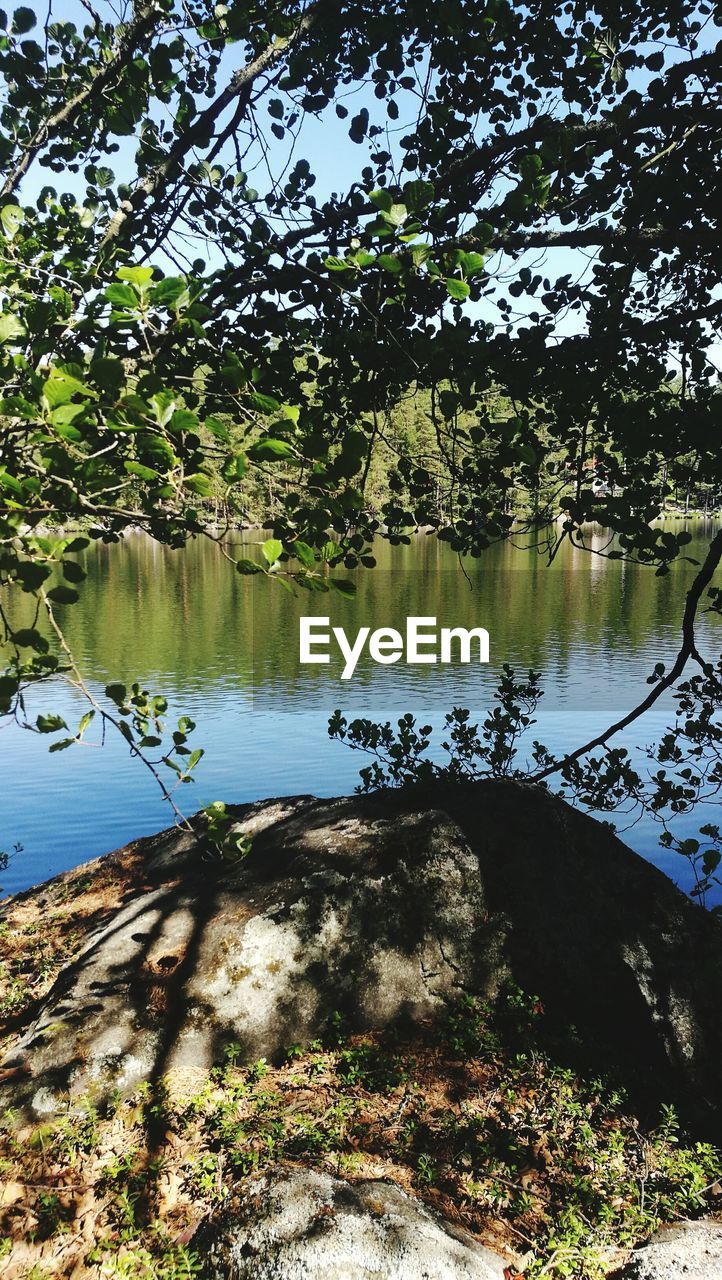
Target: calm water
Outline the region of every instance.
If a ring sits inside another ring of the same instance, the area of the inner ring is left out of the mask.
[[[677,649],[681,589],[690,570],[681,565],[661,580],[650,571],[567,550],[550,569],[538,555],[504,545],[462,569],[448,548],[420,535],[409,548],[379,547],[377,570],[360,574],[357,601],[300,593],[295,599],[277,585],[237,575],[211,544],[201,540],[182,551],[169,551],[136,534],[117,546],[94,546],[84,556],[89,575],[80,604],[66,610],[63,620],[69,641],[92,687],[99,690],[111,679],[128,683],[139,677],[152,692],[165,693],[175,714],[189,713],[199,724],[194,739],[207,750],[194,783],[177,793],[188,813],[214,798],[239,802],[271,795],[304,792],[329,795],[352,791],[364,758],[327,738],[326,724],[334,708],[382,720],[409,711],[440,728],[446,710],[462,704],[481,716],[489,703],[501,663],[543,671],[545,693],[534,734],[555,751],[574,746],[621,715],[646,692],[645,679],[656,661],[669,661]],[[0,732],[1,799],[0,848],[23,844],[1,881],[6,892],[25,887],[172,821],[152,780],[119,740],[48,755],[48,739],[9,727]],[[327,668],[298,665],[298,619],[301,614],[325,615],[354,635],[359,625],[403,627],[407,614],[436,616],[440,625],[484,625],[492,637],[490,667],[379,666],[363,658],[352,681],[342,683],[340,659]],[[657,848],[658,828],[641,822],[625,835],[631,844],[687,885],[685,863]],[[63,687],[47,686],[33,695],[29,711],[60,711],[70,722],[84,711],[82,700]],[[633,729],[626,745],[643,747],[669,719],[669,703]],[[720,651],[722,635],[716,622],[703,622],[699,634],[710,655]],[[691,525],[701,548],[709,528]]]

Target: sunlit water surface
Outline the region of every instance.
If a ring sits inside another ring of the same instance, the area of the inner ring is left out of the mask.
[[[130,535],[120,545],[92,547],[83,555],[88,574],[80,603],[62,612],[67,638],[92,689],[101,690],[108,681],[142,680],[147,689],[168,696],[174,714],[189,714],[198,724],[193,744],[206,748],[195,783],[176,794],[187,813],[214,799],[239,802],[288,793],[338,794],[353,791],[363,759],[327,736],[327,721],[334,709],[383,720],[409,712],[439,728],[451,706],[470,706],[476,719],[488,707],[501,665],[542,671],[545,694],[532,735],[557,752],[574,747],[622,715],[647,692],[646,678],[656,662],[670,662],[678,646],[682,590],[692,570],[681,563],[664,579],[649,570],[566,549],[549,568],[542,557],[506,544],[461,567],[447,547],[421,535],[407,548],[378,547],[378,568],[359,574],[357,600],[300,592],[295,599],[277,584],[238,575],[212,544],[201,539],[182,551],[168,551],[141,535]],[[13,892],[170,823],[172,817],[151,777],[112,733],[102,750],[91,746],[48,754],[48,739],[9,726],[0,733],[2,793],[0,848],[22,847],[1,879],[3,890]],[[407,615],[436,616],[439,626],[485,626],[492,637],[490,666],[378,666],[365,655],[351,681],[341,682],[341,662],[335,657],[329,667],[298,664],[298,619],[301,614],[327,615],[351,635],[361,626],[403,628]],[[631,844],[687,887],[691,881],[683,860],[658,848],[659,828],[644,820],[624,834]],[[81,698],[59,683],[34,691],[29,710],[61,712],[71,724],[85,709]],[[670,720],[670,702],[661,702],[624,740],[632,748],[644,747]],[[700,623],[701,647],[713,655],[721,649],[719,624],[707,618]],[[690,554],[701,553],[712,527],[696,523]],[[695,831],[702,820],[719,820],[714,809],[679,828]]]

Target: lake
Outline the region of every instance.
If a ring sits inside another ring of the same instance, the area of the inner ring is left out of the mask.
[[[477,719],[488,708],[501,664],[542,671],[545,693],[533,734],[555,751],[572,748],[622,715],[647,692],[645,681],[655,662],[669,662],[677,650],[683,586],[693,570],[680,563],[663,579],[652,571],[565,548],[550,568],[539,554],[505,544],[462,566],[449,548],[419,534],[409,547],[378,546],[378,568],[359,573],[357,600],[300,592],[294,598],[275,583],[238,575],[210,542],[200,539],[181,551],[171,551],[136,533],[115,546],[94,545],[81,557],[89,574],[79,604],[59,612],[70,644],[92,689],[101,690],[107,682],[141,680],[151,692],[166,694],[175,715],[189,714],[198,724],[191,744],[206,748],[194,785],[180,788],[176,797],[188,814],[214,798],[234,802],[301,792],[327,796],[352,791],[364,759],[327,736],[327,721],[334,709],[383,720],[409,712],[439,728],[453,705],[469,706]],[[112,733],[103,749],[90,745],[48,755],[49,739],[8,726],[0,734],[0,764],[3,788],[0,848],[23,845],[0,880],[5,893],[18,890],[173,821],[152,779]],[[408,615],[436,616],[439,626],[484,626],[490,633],[490,666],[378,666],[365,653],[351,681],[342,682],[340,657],[329,666],[300,666],[298,655],[299,616],[324,615],[353,635],[360,626],[403,628]],[[624,834],[630,844],[686,886],[691,882],[684,860],[658,848],[659,828],[642,821]],[[40,711],[61,712],[71,725],[84,711],[82,699],[64,686],[52,684],[34,691],[28,703],[32,718]],[[625,745],[642,748],[670,719],[669,701],[631,729]],[[714,657],[722,647],[719,620],[702,619],[699,630],[703,650]],[[713,528],[699,521],[688,524],[695,537],[688,552],[702,549]],[[247,546],[264,536],[246,532],[239,554],[257,554]],[[709,811],[686,824],[690,832],[716,816]],[[607,542],[601,530],[595,537],[598,548]]]

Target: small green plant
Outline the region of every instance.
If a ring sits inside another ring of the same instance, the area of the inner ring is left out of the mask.
[[[423,1153],[418,1158],[416,1168],[416,1180],[420,1186],[433,1186],[437,1179],[437,1171],[434,1159],[429,1154]]]
[[[368,1039],[363,1039],[342,1049],[337,1055],[337,1074],[340,1081],[347,1085],[360,1087],[370,1090],[387,1091],[396,1088],[409,1078],[408,1065],[399,1054],[391,1051],[387,1046]]]
[[[247,837],[233,830],[235,820],[224,802],[214,801],[202,809],[206,822],[204,837],[207,848],[215,856],[230,861],[241,861],[248,857],[252,848],[252,841]]]

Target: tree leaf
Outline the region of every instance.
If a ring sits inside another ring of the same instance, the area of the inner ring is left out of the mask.
[[[308,568],[314,567],[315,562],[315,554],[312,548],[306,543],[302,541],[297,541],[293,543],[293,553],[299,561]]]
[[[146,481],[151,482],[159,478],[159,473],[155,470],[145,465],[133,460],[126,460],[124,463],[124,470],[130,475]]]
[[[153,267],[143,266],[131,266],[120,268],[116,273],[118,280],[127,282],[142,292],[149,285],[152,280],[154,272]]]
[[[450,297],[456,300],[461,301],[467,298],[470,294],[470,287],[466,282],[456,278],[447,278],[445,282],[447,291]]]
[[[271,565],[275,564],[278,560],[283,550],[282,543],[276,539],[270,539],[262,544],[262,553],[267,562]]]
[[[378,264],[382,269],[391,274],[399,274],[403,269],[403,265],[399,258],[392,254],[384,253],[377,258]]]
[[[36,24],[37,19],[35,13],[29,7],[21,6],[14,11],[12,18],[12,33],[15,35],[23,35],[30,31]]]
[[[200,496],[205,497],[210,497],[213,492],[213,483],[211,477],[203,473],[199,472],[186,476],[184,481],[185,487]]]
[[[55,714],[45,715],[41,714],[37,716],[36,727],[39,733],[43,734],[47,734],[68,728],[66,721],[60,716]]]
[[[269,437],[258,441],[248,449],[248,457],[255,461],[286,459],[295,458],[294,450],[287,442]]]
[[[105,296],[108,301],[112,303],[114,307],[118,307],[125,310],[130,309],[136,309],[138,305],[138,297],[135,291],[128,284],[116,283],[107,287],[105,291]]]
[[[59,369],[54,369],[43,386],[43,395],[48,405],[52,409],[69,403],[74,395],[80,395],[87,399],[95,394],[91,389],[87,387],[77,378]]]
[[[434,196],[434,186],[429,182],[422,180],[415,180],[405,184],[403,190],[406,205],[410,212],[417,213],[426,209],[432,201]]]
[[[25,218],[24,210],[15,204],[7,204],[0,211],[0,221],[5,237],[9,240],[13,240]]]
[[[19,317],[10,312],[6,311],[0,314],[0,343],[9,342],[16,338],[25,337],[27,333],[26,327]]]
[[[75,604],[79,598],[79,593],[73,588],[61,584],[48,591],[48,598],[54,603],[65,605]]]

